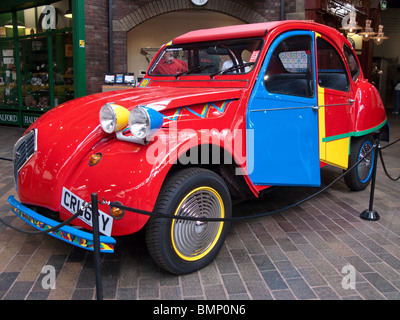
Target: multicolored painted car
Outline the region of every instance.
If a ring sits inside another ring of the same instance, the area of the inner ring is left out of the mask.
[[[300,21],[282,21],[224,27],[188,32],[163,45],[153,60],[144,78],[136,88],[91,95],[67,102],[48,112],[36,121],[16,144],[14,151],[14,173],[19,200],[10,195],[9,200],[12,210],[24,220],[40,229],[55,225],[80,211],[80,216],[71,224],[49,234],[74,245],[93,250],[90,198],[93,192],[101,199],[99,217],[102,252],[113,252],[115,237],[131,234],[145,228],[147,245],[151,256],[160,267],[175,274],[190,273],[203,267],[215,258],[223,244],[230,226],[230,221],[202,221],[201,218],[231,218],[233,200],[259,196],[262,191],[272,186],[321,186],[321,166],[330,165],[347,170],[364,155],[369,154],[357,167],[346,175],[345,181],[351,190],[362,190],[369,184],[372,170],[374,136],[379,133],[382,141],[389,136],[389,125],[379,93],[364,77],[357,57],[349,42],[336,30],[316,23]],[[153,217],[108,206],[109,202],[159,214]],[[199,218],[199,221],[159,218],[162,214]]]

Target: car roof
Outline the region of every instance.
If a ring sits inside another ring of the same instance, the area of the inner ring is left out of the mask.
[[[260,23],[246,24],[229,26],[191,31],[175,38],[172,42],[174,44],[180,44],[194,42],[215,41],[219,40],[255,37],[263,37],[274,29],[281,28],[285,30],[290,29],[296,29],[315,30],[318,32],[326,31],[324,33],[328,32],[330,34],[340,34],[337,30],[318,23],[300,20],[287,20],[283,21],[265,22]]]

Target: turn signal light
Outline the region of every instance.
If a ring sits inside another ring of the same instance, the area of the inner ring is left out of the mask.
[[[125,212],[125,210],[115,207],[111,206],[110,209],[110,213],[113,218],[119,220],[117,219],[121,219],[124,216]],[[119,203],[118,201],[117,203]]]
[[[94,153],[96,154],[92,154],[89,158],[89,165],[92,166],[93,166],[100,162],[101,158],[102,158],[102,154],[100,153]]]

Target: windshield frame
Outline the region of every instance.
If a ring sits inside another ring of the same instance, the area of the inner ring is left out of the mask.
[[[152,64],[148,67],[148,75],[154,77],[173,77],[176,79],[186,76],[205,76],[212,79],[216,76],[235,75],[237,76],[246,75],[252,72],[259,60],[265,44],[265,39],[261,37],[251,37],[253,38],[230,39],[179,44],[175,45],[172,43],[165,45],[158,53]],[[183,63],[177,60],[176,70],[168,69],[166,58],[163,56],[171,51],[175,59],[183,60]],[[165,65],[165,70],[159,69],[160,64]],[[246,57],[243,56],[245,51]],[[227,71],[231,68],[231,72]]]

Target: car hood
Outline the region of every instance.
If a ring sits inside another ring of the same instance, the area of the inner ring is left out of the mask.
[[[122,106],[130,110],[139,105],[145,105],[154,109],[160,112],[170,109],[191,105],[230,99],[239,99],[243,93],[243,89],[222,88],[182,88],[160,87],[151,87],[147,88],[138,88],[123,90],[119,90],[91,95],[73,100],[63,104],[49,111],[35,122],[28,130],[53,123],[52,130],[55,122],[64,129],[81,130],[85,127],[90,127],[89,131],[95,127],[99,128],[99,110],[106,103],[111,102]],[[84,130],[83,134],[88,134],[88,130]]]
[[[89,149],[97,142],[106,137],[110,136],[101,129],[99,118],[99,111],[104,104],[111,102],[122,106],[130,110],[139,105],[144,105],[152,108],[162,113],[170,109],[175,109],[179,107],[218,101],[225,100],[240,99],[244,89],[177,88],[165,87],[151,87],[149,88],[138,88],[114,91],[96,94],[72,100],[57,107],[47,112],[28,128],[27,132],[32,129],[38,129],[38,135],[46,138],[46,145],[59,155],[65,153],[66,148],[71,150],[75,153],[84,148],[86,144]]]
[[[130,110],[139,105],[146,105],[155,109],[160,112],[186,105],[204,103],[221,100],[240,99],[243,89],[220,89],[198,88],[191,89],[181,88],[155,87],[151,88],[139,88],[115,91],[91,95],[73,100],[63,104],[49,111],[30,126],[27,131],[36,129],[37,152],[20,171],[18,186],[19,195],[22,202],[32,204],[40,205],[54,210],[58,209],[62,188],[67,182],[77,166],[82,161],[87,161],[88,154],[98,144],[107,141],[116,136],[105,133],[101,128],[99,121],[99,110],[105,103],[110,102],[120,105]],[[35,203],[41,198],[42,203]],[[50,195],[43,198],[43,194]]]

